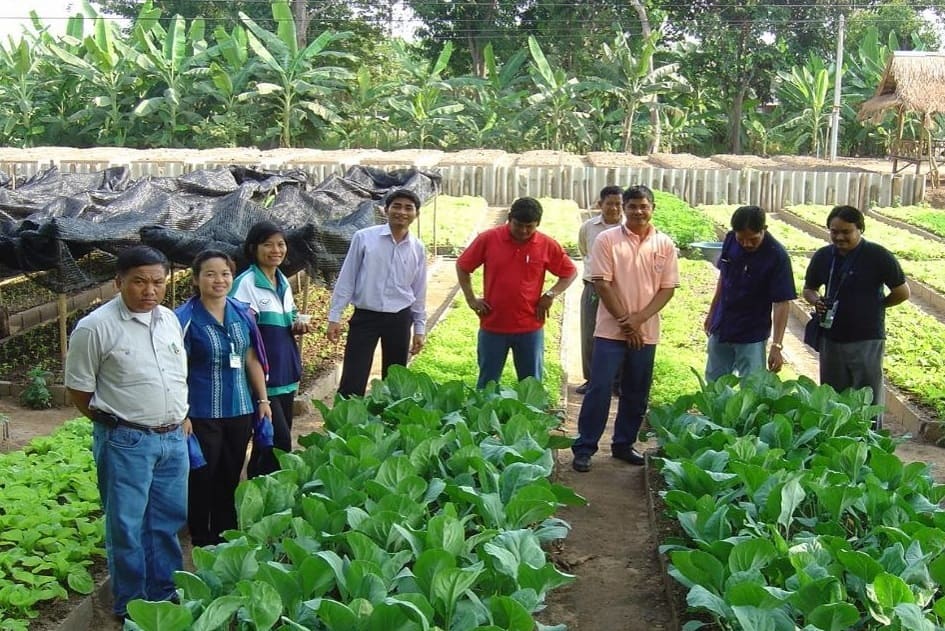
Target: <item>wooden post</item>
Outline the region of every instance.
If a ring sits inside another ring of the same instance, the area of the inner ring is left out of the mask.
[[[68,307],[67,294],[63,293],[59,293],[57,298],[59,321],[59,337],[62,365],[65,367],[68,340],[67,335],[67,325]]]

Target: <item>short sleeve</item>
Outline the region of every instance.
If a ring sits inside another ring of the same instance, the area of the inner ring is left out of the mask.
[[[64,372],[64,382],[67,387],[82,392],[94,392],[96,388],[98,370],[101,359],[101,352],[99,341],[93,330],[86,327],[77,327],[70,336]]]
[[[608,281],[613,280],[612,244],[608,235],[603,233],[594,240],[592,248],[591,267],[591,276],[595,279],[602,279]]]
[[[900,286],[906,282],[906,277],[900,264],[894,255],[884,248],[883,251],[883,263],[882,267],[883,279],[883,283],[890,289]]]
[[[549,238],[546,246],[548,249],[548,262],[546,268],[551,273],[560,278],[568,278],[574,275],[577,271],[575,266],[561,245],[553,239]]]
[[[461,254],[457,259],[457,267],[467,273],[471,273],[484,263],[484,259],[486,242],[490,233],[485,232],[477,235],[467,248]]]

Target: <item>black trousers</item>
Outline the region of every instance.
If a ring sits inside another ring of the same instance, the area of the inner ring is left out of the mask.
[[[194,432],[199,442],[207,464],[201,468],[192,470],[189,477],[188,514],[188,526],[194,546],[212,545],[221,542],[220,536],[223,531],[237,528],[237,515],[235,505],[235,491],[239,482],[252,429],[252,415],[245,415],[236,417],[215,419],[191,418]]]
[[[273,447],[289,453],[292,450],[292,423],[295,392],[285,393],[280,395],[269,395],[270,405],[273,416],[271,420],[273,425],[273,447],[258,447],[254,441],[247,469],[248,478],[264,475],[279,470],[279,464],[273,451]]]
[[[409,307],[398,312],[390,313],[372,311],[356,308],[350,321],[343,361],[343,368],[338,393],[346,397],[354,395],[362,396],[365,392],[377,344],[380,339],[382,354],[382,377],[386,377],[390,365],[406,365],[409,355],[412,315]]]

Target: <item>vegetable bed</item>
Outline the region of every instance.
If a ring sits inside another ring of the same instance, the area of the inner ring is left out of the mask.
[[[864,404],[867,390],[840,395],[805,378],[781,383],[774,375],[762,373],[746,379],[737,389],[735,377],[726,377],[650,414],[664,455],[656,461],[669,488],[661,496],[670,515],[677,520],[683,536],[662,542],[661,550],[671,559],[670,575],[688,590],[687,603],[692,613],[683,628],[692,631],[713,623],[711,628],[783,631],[905,629],[934,631],[945,622],[945,602],[941,586],[945,579],[945,513],[937,506],[945,496],[945,486],[933,484],[928,465],[919,462],[904,464],[894,453],[896,441],[869,431],[869,419],[876,409]]]
[[[423,205],[414,226],[414,231],[423,242],[428,252],[432,254],[451,256],[458,256],[477,232],[491,226],[481,226],[482,221],[488,210],[486,202],[483,198],[467,196],[458,197],[443,195],[439,195]],[[434,251],[434,229],[435,231],[436,251]],[[434,207],[436,208],[434,224]]]
[[[320,405],[327,431],[300,438],[303,451],[279,456],[283,471],[242,482],[236,494],[240,530],[226,532],[226,542],[211,549],[194,549],[195,572],[178,572],[181,604],[132,601],[127,609],[138,627],[147,631],[230,628],[367,630],[492,629],[531,631],[541,627],[531,616],[542,607],[547,592],[574,580],[549,562],[542,546],[567,535],[568,525],[553,516],[559,506],[584,503],[572,490],[549,481],[554,465],[552,449],[569,447],[571,440],[557,433],[558,419],[541,411],[547,402],[541,385],[529,379],[511,389],[476,391],[457,381],[437,385],[429,377],[394,365],[385,381],[366,397],[337,402],[332,410]]]
[[[30,620],[38,615],[38,606],[45,601],[68,598],[69,592],[88,595],[95,587],[89,569],[95,558],[104,558],[104,523],[98,519],[101,511],[90,445],[92,425],[84,418],[70,421],[50,436],[34,439],[22,450],[0,455],[0,629],[7,631],[27,630]]]
[[[915,226],[945,238],[945,210],[922,205],[923,206],[878,207],[871,209],[877,213]]]
[[[766,219],[768,230],[789,252],[802,253],[811,253],[826,245],[826,241],[813,236],[787,223],[767,214]],[[706,214],[718,227],[727,232],[730,228],[732,215],[738,207],[737,205],[702,205],[697,209]]]

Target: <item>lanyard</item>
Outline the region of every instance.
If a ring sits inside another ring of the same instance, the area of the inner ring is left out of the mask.
[[[836,300],[844,282],[853,272],[853,266],[861,251],[859,247],[863,246],[862,241],[852,254],[848,254],[840,263],[839,270],[837,267],[837,256],[835,246],[832,255],[831,265],[826,288],[827,298],[830,300]],[[834,274],[836,270],[838,280],[832,292]]]

